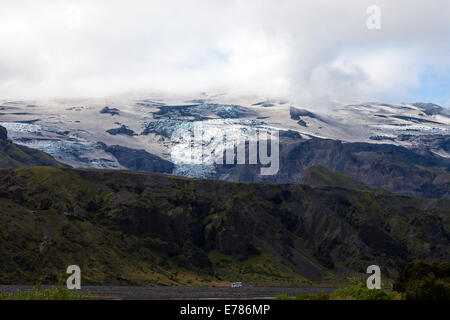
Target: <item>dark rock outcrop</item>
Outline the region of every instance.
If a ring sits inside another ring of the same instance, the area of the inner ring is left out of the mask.
[[[113,116],[115,115],[119,115],[120,114],[120,110],[116,108],[110,108],[107,106],[105,106],[101,111],[100,109],[100,113],[105,114],[109,114]]]
[[[438,115],[436,114],[450,116],[450,113],[445,109],[438,105],[432,103],[428,103],[419,102],[411,104],[419,108],[421,108],[426,115]]]
[[[290,115],[291,119],[295,120],[299,120],[300,118],[305,116],[308,117],[312,118],[316,118],[316,115],[304,109],[294,108],[296,107],[290,107]]]
[[[2,126],[0,126],[0,140],[7,141],[7,129]]]
[[[123,135],[133,136],[137,135],[134,131],[128,128],[127,126],[123,125],[119,128],[115,128],[106,130],[106,132],[112,135],[118,135],[116,134]]]
[[[107,152],[112,154],[118,161],[121,165],[131,170],[154,172],[165,173],[172,173],[174,166],[172,162],[165,160],[142,149],[139,150],[117,145],[107,146],[102,143],[98,144]]]

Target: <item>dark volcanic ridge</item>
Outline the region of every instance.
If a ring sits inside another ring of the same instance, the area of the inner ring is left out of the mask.
[[[48,283],[65,276],[65,266],[76,263],[83,271],[83,281],[87,284],[177,285],[223,283],[240,280],[254,285],[263,284],[293,285],[313,281],[317,282],[363,274],[368,266],[374,264],[382,266],[384,279],[392,278],[406,262],[418,259],[450,260],[449,231],[450,201],[421,199],[370,190],[350,189],[355,181],[348,180],[345,187],[325,185],[332,173],[318,169],[319,177],[311,177],[323,186],[313,187],[296,184],[254,184],[181,178],[167,175],[109,170],[87,170],[44,167],[0,170],[0,283],[33,283],[38,279]]]
[[[144,171],[164,173],[173,173],[174,166],[172,162],[165,160],[142,149],[134,149],[118,145],[114,145],[108,146],[101,142],[97,142],[98,147],[111,154],[117,159],[120,164],[126,168],[131,170]]]

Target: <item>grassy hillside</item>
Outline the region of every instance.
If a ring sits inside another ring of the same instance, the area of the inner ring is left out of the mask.
[[[288,285],[349,279],[361,275],[371,263],[380,265],[384,279],[392,278],[404,263],[410,260],[421,259],[449,260],[449,224],[450,202],[446,200],[419,199],[396,195],[350,190],[328,186],[317,188],[294,184],[252,184],[182,178],[150,173],[41,167],[0,169],[0,283],[31,283],[38,281],[54,283],[66,277],[65,268],[71,264],[80,265],[84,283],[98,284],[181,285],[220,285],[234,280],[263,285],[273,284]]]
[[[375,189],[368,186],[363,183],[356,180],[342,173],[335,171],[329,169],[323,166],[311,166],[306,169],[302,178],[302,183],[313,187],[334,186],[341,187],[352,190],[358,190],[369,191]]]

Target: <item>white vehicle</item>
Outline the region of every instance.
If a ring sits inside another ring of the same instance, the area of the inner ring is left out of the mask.
[[[242,282],[233,282],[231,286],[232,288],[236,288],[241,287],[243,286]]]

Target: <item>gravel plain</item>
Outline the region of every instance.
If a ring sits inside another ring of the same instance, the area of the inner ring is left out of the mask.
[[[336,288],[300,287],[254,287],[246,286],[238,288],[224,287],[180,287],[158,286],[149,287],[129,286],[82,286],[82,291],[96,297],[104,297],[104,299],[131,300],[203,300],[226,299],[272,299],[279,294],[286,294],[294,296],[299,292],[317,293],[321,292],[332,293]],[[9,293],[21,290],[31,289],[33,286],[19,285],[0,285],[0,291]],[[47,288],[51,286],[42,286],[42,288]]]

